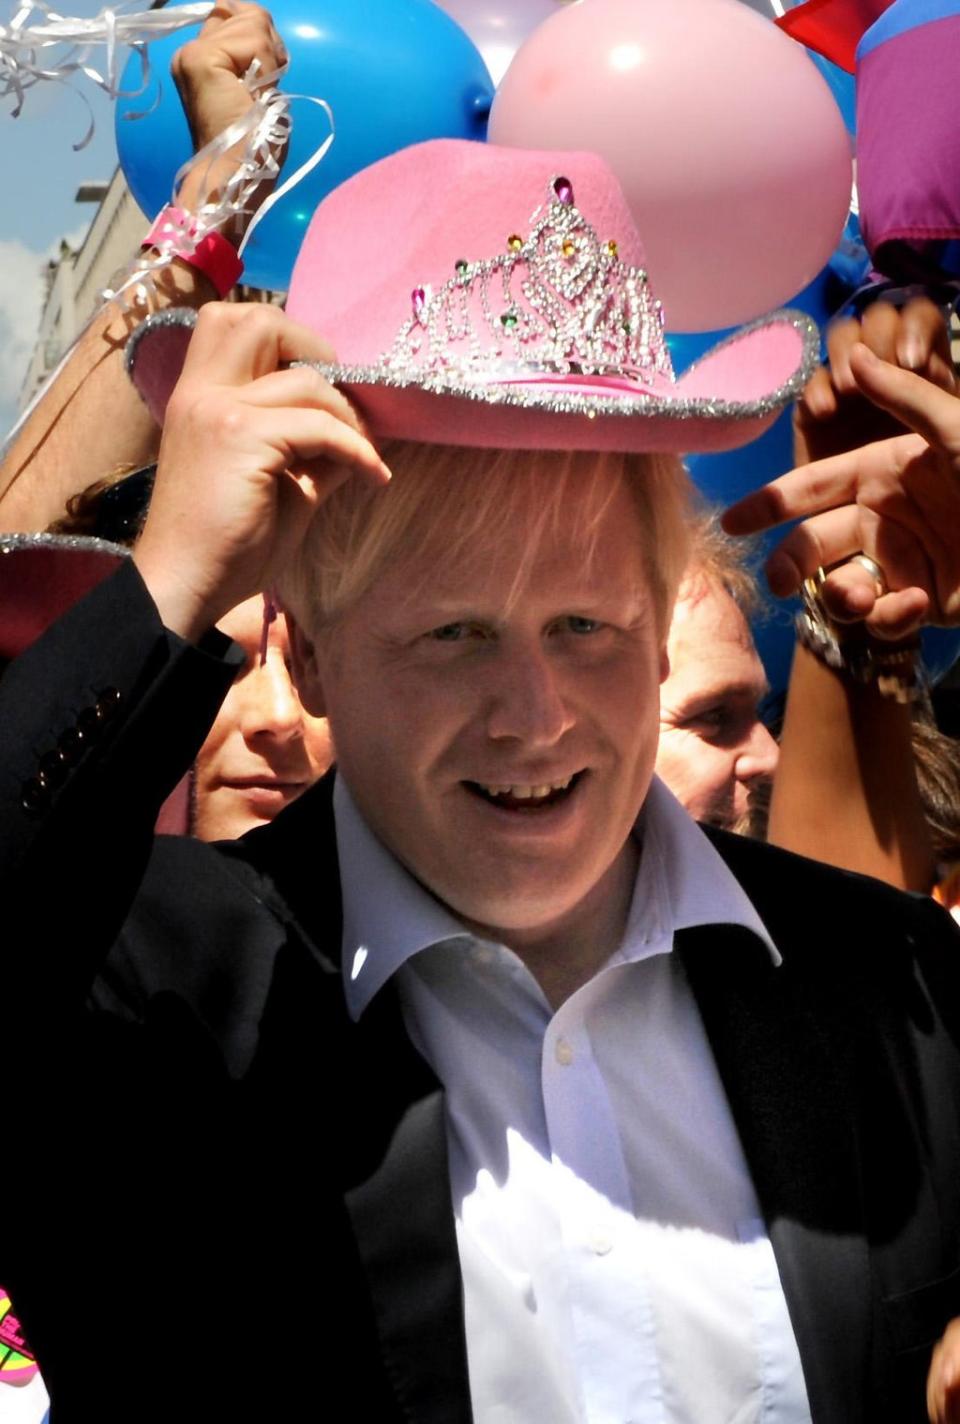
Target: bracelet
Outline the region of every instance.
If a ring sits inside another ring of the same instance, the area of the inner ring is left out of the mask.
[[[141,244],[142,248],[155,247],[163,253],[177,257],[205,274],[222,300],[243,274],[243,262],[230,242],[219,231],[211,230],[198,237],[198,223],[194,216],[179,208],[167,206],[161,212]]]
[[[920,640],[916,637],[905,643],[888,644],[872,639],[860,629],[844,634],[829,617],[822,604],[821,590],[829,570],[819,567],[815,574],[804,580],[801,590],[803,609],[796,617],[796,634],[799,642],[832,669],[843,672],[862,684],[876,683],[879,694],[903,704],[916,700],[922,691],[917,661]]]

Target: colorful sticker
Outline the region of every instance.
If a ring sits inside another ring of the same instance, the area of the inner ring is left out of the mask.
[[[0,1287],[0,1383],[20,1386],[28,1383],[38,1374],[38,1367],[28,1344],[23,1335],[19,1320],[13,1312],[10,1299],[5,1290]]]

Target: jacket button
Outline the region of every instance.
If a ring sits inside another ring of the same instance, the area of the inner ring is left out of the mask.
[[[58,747],[67,764],[71,765],[79,760],[85,748],[85,739],[83,734],[77,726],[65,729],[58,740]]]
[[[25,783],[21,791],[21,806],[28,811],[37,811],[46,806],[50,798],[50,788],[43,773]]]
[[[122,699],[119,690],[114,687],[107,687],[102,690],[97,700],[96,706],[98,711],[103,718],[109,718],[116,712]]]
[[[85,739],[95,740],[101,730],[104,719],[104,715],[97,706],[91,706],[82,709],[77,717],[77,726]]]
[[[54,750],[47,753],[40,759],[39,766],[42,776],[49,785],[55,787],[62,783],[67,774],[68,762],[62,751]]]

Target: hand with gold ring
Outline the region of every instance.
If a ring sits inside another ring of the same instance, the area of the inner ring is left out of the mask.
[[[874,637],[898,640],[909,636],[925,623],[960,625],[960,399],[917,375],[879,359],[861,344],[850,351],[850,369],[862,393],[913,432],[884,440],[795,469],[744,498],[727,511],[722,522],[730,534],[752,534],[794,519],[801,519],[767,561],[767,579],[777,596],[792,596],[819,567],[830,570],[821,589],[825,607],[835,622],[864,622]],[[863,553],[877,567],[867,568],[853,557]]]

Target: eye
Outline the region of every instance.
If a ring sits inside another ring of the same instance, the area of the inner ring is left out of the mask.
[[[454,642],[461,641],[473,631],[472,626],[464,622],[454,622],[434,628],[427,634],[428,638],[440,642]]]
[[[599,631],[603,625],[596,619],[574,615],[569,615],[563,621],[565,628],[576,635],[588,635]]]
[[[732,719],[729,710],[722,705],[716,706],[700,710],[683,721],[682,725],[689,730],[702,734],[713,736],[724,731]]]

